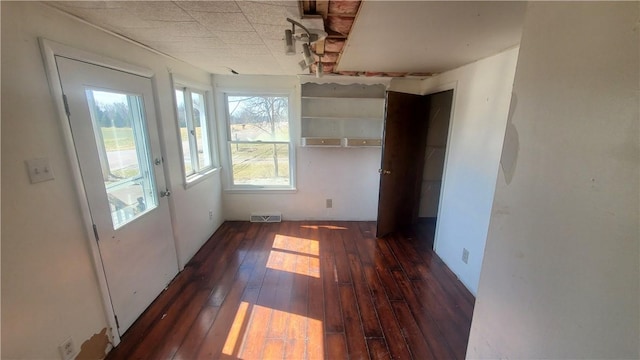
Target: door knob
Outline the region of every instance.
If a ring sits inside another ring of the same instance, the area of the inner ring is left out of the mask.
[[[171,195],[171,191],[167,189],[165,190],[160,192],[160,197],[169,197]]]
[[[392,171],[388,170],[379,169],[379,174],[386,175],[391,174],[391,172]]]

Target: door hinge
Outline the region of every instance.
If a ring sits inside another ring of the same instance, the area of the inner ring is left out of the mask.
[[[114,315],[115,320],[116,324],[116,326],[119,330],[120,327],[117,315]]]
[[[97,226],[94,224],[93,223],[93,228],[94,234],[96,241],[99,241],[99,238],[97,230]]]
[[[70,111],[67,96],[63,94],[63,101],[65,109],[65,111],[67,116],[70,116]]]

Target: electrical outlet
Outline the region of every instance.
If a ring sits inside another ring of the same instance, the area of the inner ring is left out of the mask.
[[[212,220],[213,220],[213,211],[211,210],[209,210],[209,219]]]
[[[76,354],[75,346],[71,337],[69,337],[62,343],[58,346],[62,360],[68,360],[73,359]]]
[[[326,199],[326,208],[332,208],[332,199]]]
[[[466,264],[468,264],[469,252],[466,248],[463,248],[462,255],[462,261]]]

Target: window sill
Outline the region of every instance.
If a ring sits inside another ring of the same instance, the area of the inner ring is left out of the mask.
[[[184,186],[185,190],[186,190],[199,183],[210,177],[214,174],[220,172],[221,168],[222,167],[216,167],[211,169],[210,169],[205,172],[197,174],[191,175],[187,178],[185,184],[184,182]]]

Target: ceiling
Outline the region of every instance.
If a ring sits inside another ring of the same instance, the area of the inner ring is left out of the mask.
[[[366,70],[378,72],[421,72],[440,73],[498,53],[520,43],[526,2],[499,2],[420,1],[406,2],[384,1],[363,1],[356,20],[339,63],[338,70],[346,71],[361,70],[366,66]]]
[[[290,75],[309,73],[299,67],[300,56],[284,54],[284,30],[292,28],[285,18],[289,17],[311,28],[323,28],[328,22],[320,16],[301,18],[304,2],[290,1],[62,1],[46,3],[95,25],[120,35],[215,74],[227,74],[233,71],[242,74]],[[332,65],[334,71],[342,71],[352,75],[387,75],[426,74],[443,72],[497,53],[519,43],[526,2],[521,2],[379,1],[368,0],[361,2],[355,21],[344,37],[348,37],[337,64]],[[302,52],[299,40],[296,47]]]

